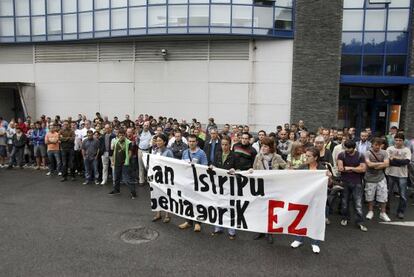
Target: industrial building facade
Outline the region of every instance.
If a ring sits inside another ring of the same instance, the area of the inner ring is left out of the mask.
[[[109,116],[129,114],[133,116],[143,113],[189,119],[215,117],[218,123],[238,123],[251,125],[253,129],[273,130],[277,124],[304,119],[311,128],[319,126],[354,126],[359,129],[370,127],[375,131],[385,132],[390,125],[398,125],[414,133],[412,122],[413,110],[410,106],[414,100],[411,83],[412,0],[334,0],[330,1],[282,0],[271,1],[237,0],[0,0],[0,114],[11,117],[27,114],[38,116],[42,114],[67,116],[81,113],[92,116],[97,110]]]

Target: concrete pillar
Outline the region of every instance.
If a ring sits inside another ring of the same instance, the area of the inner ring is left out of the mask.
[[[311,1],[307,0],[296,0],[295,33],[293,61],[293,76],[291,107],[291,122],[296,122],[301,119],[305,120],[305,124],[312,132],[320,126],[324,126],[329,127],[337,125],[337,118],[339,97],[340,77],[341,48],[343,0],[315,0]]]

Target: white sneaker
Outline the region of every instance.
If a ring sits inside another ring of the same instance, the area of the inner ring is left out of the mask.
[[[347,226],[348,222],[347,220],[341,220],[341,225],[343,226]]]
[[[380,214],[379,218],[385,222],[390,222],[391,220],[386,213],[380,213]]]
[[[320,252],[320,247],[317,245],[310,245],[312,246],[312,250],[314,254],[319,254]]]
[[[59,171],[58,176],[62,176],[62,172],[60,172]]]
[[[106,185],[106,181],[103,181],[99,184],[102,185]]]
[[[49,172],[46,173],[46,176],[50,176],[51,174],[50,170]]]
[[[295,249],[296,248],[300,247],[300,246],[304,243],[296,240],[295,241],[291,243],[291,247]]]
[[[366,216],[366,219],[371,220],[373,218],[374,214],[374,212],[373,211],[369,211]]]

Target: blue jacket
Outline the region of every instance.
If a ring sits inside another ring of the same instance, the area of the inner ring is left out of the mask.
[[[42,128],[40,129],[35,129],[32,133],[30,139],[31,140],[33,145],[35,146],[44,145],[45,143],[46,130]]]

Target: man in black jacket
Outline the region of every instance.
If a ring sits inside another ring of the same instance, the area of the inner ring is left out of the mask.
[[[180,130],[176,130],[174,133],[174,137],[175,139],[173,143],[171,144],[170,148],[173,153],[174,158],[181,160],[182,158],[183,153],[188,147],[189,146],[185,143],[184,142],[182,138],[182,134]]]
[[[221,149],[216,152],[215,158],[213,163],[212,163],[215,167],[228,170],[230,174],[234,173],[236,166],[236,160],[234,154],[230,149],[231,145],[231,139],[227,136],[223,136],[221,140]],[[219,226],[215,226],[213,231],[211,235],[214,236],[224,233],[224,228]],[[236,233],[235,229],[228,228],[229,239],[234,240],[236,237]]]
[[[13,160],[16,160],[18,166],[22,169],[23,169],[24,153],[25,146],[27,142],[27,138],[20,127],[16,127],[16,132],[13,136],[12,139],[12,143],[13,147],[12,150],[10,157],[9,169],[13,168]]]
[[[248,132],[244,132],[242,135],[240,143],[236,143],[233,147],[234,155],[235,153],[236,163],[236,168],[234,169],[243,170],[248,170],[253,167],[253,165],[255,158],[257,154],[256,150],[251,146],[250,141],[251,136]]]

